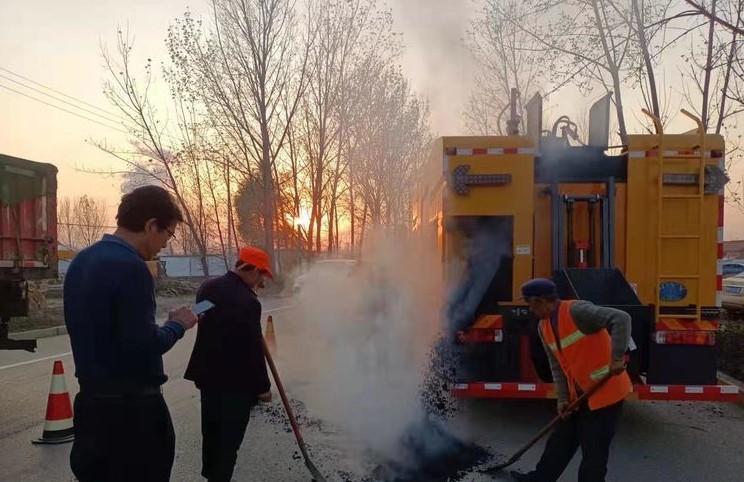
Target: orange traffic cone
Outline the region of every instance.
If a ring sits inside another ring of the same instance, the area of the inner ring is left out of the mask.
[[[34,444],[58,444],[74,441],[73,413],[69,394],[67,390],[62,361],[56,360],[54,363],[53,372],[48,400],[45,422],[43,433],[41,438],[33,441]]]
[[[269,315],[266,322],[265,339],[271,353],[276,355],[277,350],[277,346],[274,327],[273,324],[273,319],[271,315]]]

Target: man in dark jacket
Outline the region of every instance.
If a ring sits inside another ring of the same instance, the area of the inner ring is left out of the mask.
[[[80,390],[75,398],[74,409],[75,438],[70,457],[72,471],[80,482],[168,482],[174,460],[175,436],[170,415],[160,388],[167,378],[164,373],[162,357],[197,321],[196,316],[186,307],[171,311],[167,322],[161,326],[155,323],[156,305],[152,276],[145,261],[153,258],[170,240],[183,216],[173,198],[161,187],[145,186],[124,195],[118,209],[116,232],[78,253],[69,267],[64,284],[64,302],[65,320],[70,337]]]
[[[240,250],[239,257],[234,270],[221,277],[205,282],[198,291],[196,302],[211,301],[215,306],[204,314],[199,323],[195,345],[185,376],[187,380],[192,380],[201,392],[202,432],[203,437],[202,458],[202,475],[210,482],[230,482],[252,408],[259,402],[271,401],[270,385],[264,355],[260,320],[262,307],[255,290],[263,286],[264,277],[272,277],[269,259],[265,252],[256,248],[248,247]]]

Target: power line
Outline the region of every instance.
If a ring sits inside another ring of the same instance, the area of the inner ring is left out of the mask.
[[[42,87],[58,94],[86,105],[102,112],[110,116],[117,117],[117,115],[103,109],[95,105],[74,97],[35,81],[29,78],[16,73],[6,68],[0,66],[0,70],[1,70],[31,83]]]
[[[109,122],[117,123],[121,123],[123,121],[119,118],[110,118],[91,110],[85,108],[45,92],[40,89],[35,88],[13,79],[10,77],[0,74],[0,78],[1,78],[19,85],[24,88],[31,90],[55,100],[98,117],[99,117]]]
[[[70,114],[81,118],[100,125],[117,131],[128,135],[130,133],[118,128],[80,114],[56,105],[52,104],[7,86],[0,84],[0,88],[6,89],[17,94],[28,98]]]
[[[33,87],[24,84],[15,80],[2,75],[0,77],[37,92],[48,97],[99,117],[109,122],[117,122],[124,123],[123,118],[118,116],[95,105],[52,88],[46,85],[16,73],[4,67],[0,66],[0,70],[9,73],[14,76],[75,101],[91,107],[104,113],[114,118],[109,118],[51,95]],[[1,87],[28,98],[87,120],[121,132],[125,134],[131,133],[116,127],[102,123],[96,120],[83,115],[46,102],[1,84]],[[160,133],[160,135],[176,145],[182,142],[165,133]]]

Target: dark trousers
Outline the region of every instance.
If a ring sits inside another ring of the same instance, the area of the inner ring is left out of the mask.
[[[78,392],[74,404],[74,424],[75,436],[70,457],[72,471],[80,482],[167,482],[170,478],[175,449],[175,436],[171,418],[162,394],[131,396],[100,396]]]
[[[206,390],[201,390],[201,397],[202,433],[203,437],[202,454],[202,475],[210,482],[230,482],[236,462],[238,451],[241,445],[250,417],[251,410],[256,403],[256,397],[245,395]]]
[[[555,482],[561,475],[575,454],[579,446],[582,451],[582,459],[579,469],[578,482],[604,482],[606,473],[610,447],[622,410],[622,401],[599,410],[591,411],[585,404],[574,414],[559,424],[548,439],[544,452],[535,471],[530,474],[532,480],[536,482]]]

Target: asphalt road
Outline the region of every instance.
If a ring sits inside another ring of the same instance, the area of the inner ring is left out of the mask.
[[[611,458],[608,481],[715,481],[744,481],[744,408],[734,405],[707,403],[666,403],[632,402],[627,405]],[[68,337],[40,339],[38,353],[0,352],[0,481],[73,481],[68,464],[70,445],[34,446],[29,442],[41,434],[53,359],[64,360],[68,389],[73,396],[77,389]],[[460,404],[461,412],[452,423],[453,431],[507,457],[553,416],[553,402],[498,402],[478,401]],[[290,482],[310,481],[283,418],[277,401],[254,414],[240,454],[234,481]],[[198,391],[182,378],[195,335],[193,330],[164,357],[170,380],[163,389],[176,427],[177,443],[172,481],[199,481],[201,440],[200,436]],[[361,480],[374,466],[363,441],[299,408],[306,438],[316,463],[331,481]],[[263,308],[274,316],[279,349],[278,362],[291,396],[301,399],[304,392],[314,389],[311,382],[296,379],[292,365],[302,362],[302,354],[282,352],[282,338],[300,330],[301,315],[293,311],[290,299],[267,299]],[[541,450],[540,446],[526,455],[516,468],[527,469],[533,466]],[[561,481],[576,480],[577,456]],[[471,473],[460,479],[466,481],[495,480]]]

